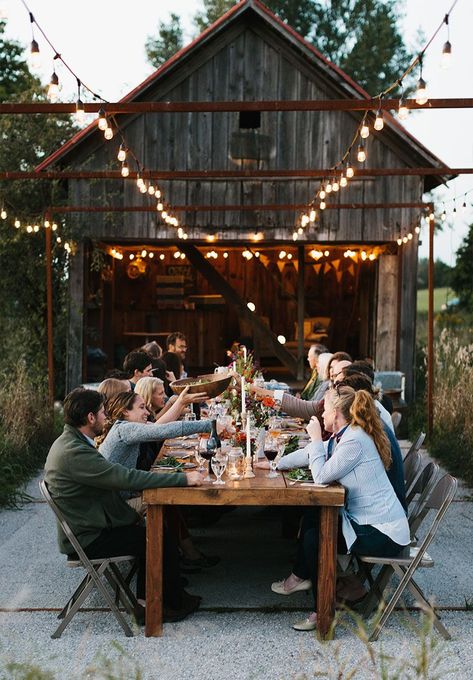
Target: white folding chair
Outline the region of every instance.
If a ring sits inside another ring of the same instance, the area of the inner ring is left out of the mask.
[[[68,567],[85,569],[86,575],[58,616],[62,620],[59,626],[51,636],[53,638],[59,638],[64,630],[86,600],[94,588],[100,593],[124,631],[127,637],[132,637],[134,634],[122,612],[120,611],[111,594],[104,583],[104,578],[116,592],[119,599],[128,613],[137,616],[140,612],[140,606],[128,584],[123,578],[117,564],[135,562],[135,556],[129,555],[92,559],[88,558],[56,503],[52,498],[45,481],[41,480],[39,484],[41,493],[49,506],[54,513],[62,529],[78,557],[77,561],[68,559],[66,563]]]
[[[359,556],[360,563],[371,565],[379,565],[390,568],[399,578],[399,583],[393,594],[387,603],[383,603],[381,599],[382,613],[371,634],[370,641],[377,640],[379,634],[403,593],[407,587],[417,601],[423,608],[431,613],[434,625],[446,640],[452,638],[441,622],[439,617],[434,608],[413,578],[415,571],[421,567],[434,567],[434,561],[427,551],[449,506],[455,495],[458,483],[456,479],[447,474],[442,477],[434,486],[425,502],[426,511],[436,510],[433,520],[424,538],[417,547],[407,546],[398,557],[388,558],[369,556]],[[381,598],[387,583],[385,577],[386,573],[382,569],[378,575],[370,591],[369,596],[374,595]]]

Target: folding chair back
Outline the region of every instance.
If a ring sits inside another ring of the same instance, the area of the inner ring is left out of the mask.
[[[416,484],[421,474],[422,469],[422,459],[421,454],[417,451],[413,451],[407,455],[403,462],[403,467],[405,484],[406,500],[412,495],[412,490]]]
[[[447,474],[437,481],[426,499],[425,506],[427,510],[436,510],[433,520],[425,536],[417,548],[406,548],[399,557],[391,558],[361,557],[362,562],[384,565],[384,569],[390,566],[389,575],[394,571],[400,579],[398,586],[384,609],[380,618],[371,635],[369,640],[376,640],[381,630],[400,598],[406,586],[415,598],[424,608],[432,613],[434,626],[446,639],[450,639],[450,635],[441,623],[437,614],[425,595],[414,580],[413,575],[418,567],[432,567],[434,563],[431,557],[427,554],[427,550],[433,540],[443,518],[456,493],[458,483],[456,479]],[[383,586],[380,595],[388,583],[384,575],[380,572],[373,587],[378,589],[381,581]]]
[[[420,505],[421,502],[425,501],[434,485],[439,470],[439,466],[435,462],[431,461],[422,469],[416,480],[412,485],[408,496],[406,496],[406,502],[408,506],[414,499],[417,494],[419,497],[416,503],[416,507]]]
[[[63,619],[57,630],[52,634],[51,638],[59,638],[66,627],[85,601],[94,587],[99,591],[122,627],[125,633],[129,637],[133,636],[133,632],[125,618],[118,608],[102,580],[102,576],[106,578],[110,585],[116,590],[120,600],[130,614],[136,613],[138,609],[138,602],[127,584],[122,577],[116,564],[125,561],[134,561],[134,555],[125,555],[114,557],[94,559],[89,559],[50,493],[45,480],[41,480],[39,484],[40,490],[46,502],[54,513],[61,527],[72,546],[78,557],[78,561],[68,561],[69,566],[82,566],[86,571],[86,575],[58,617]]]
[[[412,444],[411,446],[404,457],[404,460],[412,453],[415,451],[419,451],[422,446],[424,442],[426,437],[426,433],[422,432],[421,432],[416,440]]]

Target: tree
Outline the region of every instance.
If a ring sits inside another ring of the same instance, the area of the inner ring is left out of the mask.
[[[39,86],[39,80],[30,73],[28,66],[23,56],[23,49],[21,45],[15,41],[5,39],[4,35],[6,24],[5,20],[0,20],[0,101],[4,102],[8,101],[18,93]]]
[[[451,287],[451,280],[453,268],[441,260],[437,259],[434,263],[434,284],[436,288],[447,287]],[[417,289],[424,289],[428,287],[428,258],[421,258],[418,264]]]
[[[460,306],[468,311],[473,312],[473,224],[471,224],[467,235],[463,240],[461,245],[456,254],[456,263],[453,269],[451,285],[459,298]]]
[[[0,342],[2,349],[0,357],[0,372],[11,371],[16,361],[25,358],[30,376],[44,377],[46,373],[46,323],[44,230],[29,235],[25,230],[25,218],[41,222],[45,207],[64,201],[64,187],[59,183],[34,180],[0,182],[0,201],[5,207],[8,216],[0,221]],[[0,115],[0,170],[32,170],[43,158],[62,145],[74,133],[75,128],[68,116],[34,115]],[[27,101],[44,99],[44,89],[39,82],[29,71],[18,44],[4,39],[5,22],[0,22],[0,43],[2,47],[2,58],[10,67],[7,75],[3,73],[0,81],[10,100]],[[64,366],[65,346],[65,296],[67,276],[67,257],[63,248],[54,248],[53,274],[55,327],[55,353],[58,364],[59,383]],[[16,217],[22,221],[22,228],[16,229],[13,224]]]
[[[148,36],[145,46],[146,54],[149,62],[157,68],[182,48],[183,44],[182,26],[178,15],[171,13],[168,22],[160,22],[158,29],[158,38],[153,38],[152,36]]]
[[[195,14],[193,21],[199,32],[203,31],[207,28],[232,7],[236,2],[236,0],[203,0],[204,10]]]

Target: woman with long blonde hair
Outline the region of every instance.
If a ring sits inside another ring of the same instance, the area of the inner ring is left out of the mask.
[[[322,442],[321,427],[317,418],[313,417],[307,427],[311,442],[308,446],[310,468],[315,483],[324,484],[338,482],[346,488],[345,507],[341,509],[341,533],[338,551],[387,557],[396,556],[410,541],[409,528],[405,512],[385,472],[391,466],[391,448],[371,394],[364,390],[356,391],[348,386],[336,386],[325,395],[323,418],[325,429],[333,434],[327,442]],[[318,514],[313,512],[305,515],[300,536],[296,563],[290,576],[284,580],[272,584],[273,591],[285,595],[301,590],[313,590],[315,605],[317,594],[317,559],[319,539]],[[294,625],[295,630],[313,630],[317,627],[315,611],[306,620]]]
[[[165,403],[166,396],[164,383],[161,379],[153,377],[143,377],[138,380],[135,386],[135,392],[141,395],[152,418],[161,424],[174,421],[179,419],[188,405],[192,403],[201,403],[208,400],[208,396],[205,392],[193,393],[188,393],[189,387],[186,387],[178,396],[174,395]]]

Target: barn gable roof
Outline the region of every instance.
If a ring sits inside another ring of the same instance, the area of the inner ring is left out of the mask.
[[[189,62],[198,50],[210,43],[225,32],[232,25],[244,17],[250,19],[252,12],[303,56],[311,66],[324,75],[326,79],[340,94],[340,98],[362,99],[370,98],[369,94],[347,74],[321,54],[317,49],[258,0],[241,0],[189,44],[181,49],[141,83],[119,101],[126,102],[148,100],[150,94],[159,82],[167,78],[185,62]],[[443,162],[431,152],[410,133],[390,114],[386,111],[385,124],[395,135],[400,146],[404,148],[413,165],[420,163],[428,167],[445,166]],[[95,121],[76,134],[37,166],[38,171],[44,170],[56,163],[64,164],[71,161],[80,144],[98,131]],[[425,180],[426,190],[433,188],[445,180],[441,176],[427,176]]]

